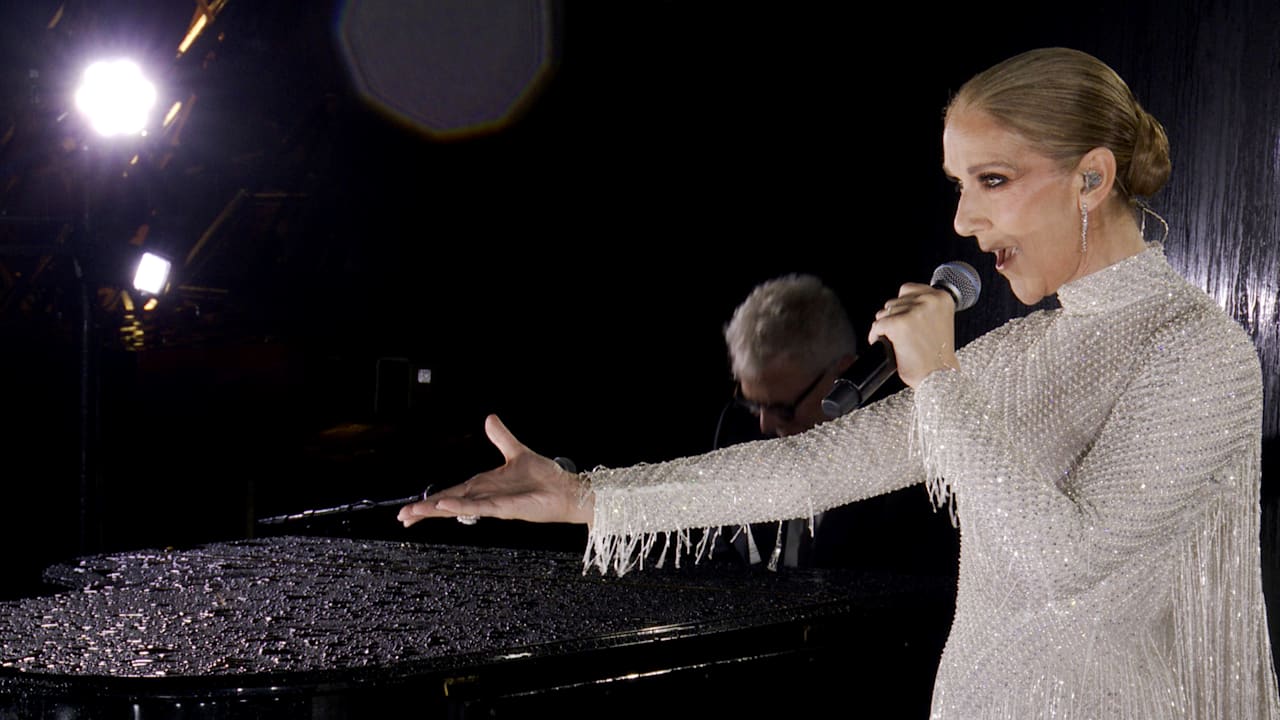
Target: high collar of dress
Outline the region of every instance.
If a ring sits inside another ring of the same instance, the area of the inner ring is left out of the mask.
[[[1161,292],[1168,292],[1168,272],[1172,272],[1165,259],[1162,243],[1148,241],[1146,250],[1059,287],[1058,298],[1065,314],[1093,314],[1113,311]]]

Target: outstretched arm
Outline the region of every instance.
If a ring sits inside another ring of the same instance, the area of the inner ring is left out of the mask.
[[[495,469],[477,474],[464,482],[428,496],[421,501],[404,506],[396,517],[407,527],[425,518],[442,517],[479,516],[542,522],[590,523],[593,514],[594,499],[584,478],[563,468],[551,459],[533,452],[513,435],[496,415],[489,415],[485,422],[486,436],[502,452],[504,463]]]

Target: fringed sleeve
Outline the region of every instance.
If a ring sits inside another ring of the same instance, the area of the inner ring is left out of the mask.
[[[739,444],[702,455],[617,469],[598,468],[587,474],[596,504],[583,566],[621,575],[650,561],[658,565],[670,559],[678,565],[682,555],[692,555],[696,562],[710,552],[719,527],[805,517],[851,501],[884,493],[922,481],[921,464],[907,450],[912,408],[911,390],[906,390],[795,436]]]

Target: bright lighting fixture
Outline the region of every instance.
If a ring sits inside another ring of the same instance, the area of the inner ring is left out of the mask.
[[[75,106],[85,114],[94,130],[102,136],[129,135],[141,134],[145,130],[148,114],[155,103],[157,94],[155,86],[144,77],[138,64],[126,59],[94,62],[85,70],[80,88],[75,93]]]
[[[171,265],[171,261],[149,252],[143,254],[138,264],[134,278],[134,287],[141,292],[156,295],[160,294],[166,286]]]

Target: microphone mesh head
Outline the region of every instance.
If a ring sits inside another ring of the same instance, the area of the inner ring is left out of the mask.
[[[947,288],[955,298],[957,311],[968,309],[976,303],[981,290],[981,280],[976,270],[970,265],[962,261],[952,261],[939,266],[935,269],[930,285]]]

